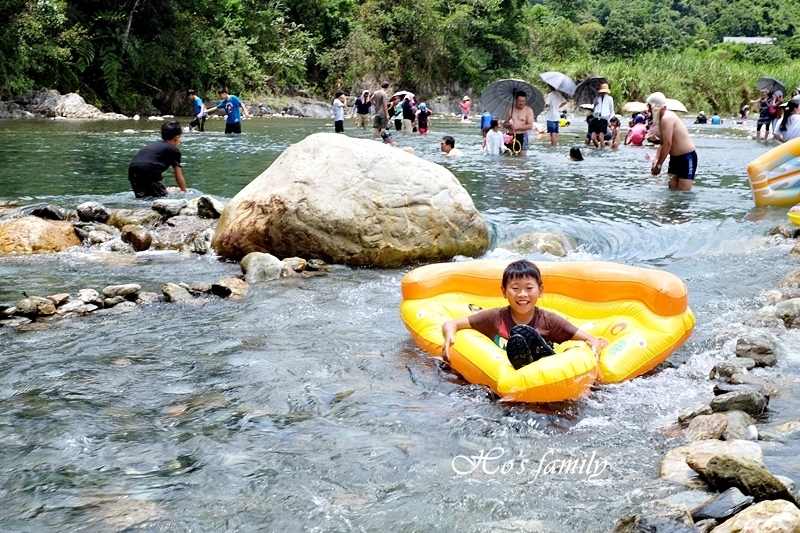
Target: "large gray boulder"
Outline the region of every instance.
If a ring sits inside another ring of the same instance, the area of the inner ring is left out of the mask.
[[[448,169],[374,140],[358,139],[330,133],[317,133],[290,147],[264,172],[241,191],[226,205],[211,243],[219,255],[227,259],[239,260],[250,252],[268,252],[279,258],[297,256],[347,264],[392,267],[416,261],[447,260],[456,255],[476,256],[485,252],[489,244],[488,228],[468,193]]]

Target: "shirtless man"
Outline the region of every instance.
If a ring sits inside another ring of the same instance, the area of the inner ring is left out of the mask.
[[[504,127],[511,129],[514,134],[515,140],[510,147],[515,154],[517,149],[521,150],[517,153],[521,156],[526,156],[529,143],[529,132],[533,128],[534,120],[533,110],[527,104],[527,94],[523,91],[519,91],[515,93],[514,107],[510,111],[504,122]]]
[[[661,142],[651,169],[653,175],[661,174],[662,166],[668,154],[670,158],[668,169],[669,179],[669,189],[674,190],[688,191],[692,189],[697,165],[697,156],[694,145],[685,126],[677,115],[666,108],[666,100],[664,94],[659,91],[650,95],[647,100],[653,119],[653,125],[659,128]]]

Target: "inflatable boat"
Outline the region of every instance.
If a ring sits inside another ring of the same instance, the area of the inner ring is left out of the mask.
[[[747,169],[751,188],[756,206],[781,205],[790,205],[800,202],[800,138],[798,138],[777,146],[749,163]]]
[[[694,328],[695,318],[688,306],[687,286],[672,273],[605,262],[536,262],[543,279],[543,293],[536,306],[557,313],[579,328],[597,337],[605,337],[610,343],[597,357],[583,341],[570,341],[556,346],[556,353],[516,370],[509,362],[503,349],[475,330],[463,329],[457,332],[449,353],[451,367],[471,383],[488,386],[503,399],[524,402],[550,402],[579,398],[597,380],[613,383],[633,378],[649,371],[668,357],[689,338]],[[436,357],[441,357],[443,343],[442,324],[449,320],[470,315],[480,310],[508,305],[501,292],[502,273],[510,260],[482,260],[428,265],[407,273],[401,281],[402,297],[399,313],[418,347]]]

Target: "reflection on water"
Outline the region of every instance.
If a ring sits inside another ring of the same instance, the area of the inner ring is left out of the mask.
[[[398,316],[400,270],[337,268],[325,278],[288,280],[256,287],[242,301],[209,300],[202,305],[156,304],[122,315],[101,315],[57,322],[35,332],[0,328],[0,458],[7,474],[0,483],[2,531],[219,531],[223,530],[340,531],[418,530],[435,531],[608,531],[620,513],[640,502],[682,490],[655,478],[662,453],[683,442],[672,427],[679,411],[711,399],[708,370],[715,360],[733,355],[731,342],[719,345],[717,330],[751,322],[750,312],[764,304],[761,292],[797,266],[787,253],[792,244],[766,245],[768,228],[786,222],[783,208],[754,208],[744,170],[747,163],[768,149],[729,129],[692,128],[700,157],[698,180],[691,194],[667,191],[666,178],[649,175],[651,148],[623,148],[615,152],[584,149],[584,162],[568,161],[569,144],[581,142],[580,119],[562,134],[562,146],[553,150],[540,137],[526,159],[480,156],[479,126],[439,118],[427,136],[398,137],[399,144],[413,146],[421,157],[447,165],[465,186],[490,225],[496,243],[530,232],[559,229],[577,239],[581,249],[564,260],[599,259],[666,269],[685,279],[698,321],[694,336],[658,371],[622,385],[599,385],[588,398],[543,407],[500,403],[486,389],[470,385],[415,347]],[[139,205],[128,190],[125,169],[134,152],[157,135],[158,123],[0,122],[0,131],[16,140],[0,147],[0,200],[27,206],[55,203],[69,208],[91,199],[116,207]],[[165,281],[196,283],[236,275],[240,267],[211,258],[159,252],[122,257],[79,249],[60,256],[0,258],[0,303],[14,303],[22,293],[45,294],[131,281],[157,293]],[[206,193],[229,199],[291,144],[309,133],[333,129],[326,121],[272,118],[246,121],[242,137],[223,136],[221,122],[211,121],[208,134],[185,135],[182,145],[191,197]],[[543,473],[537,467],[553,460],[590,460],[608,465],[600,475]],[[767,451],[767,463],[778,471],[800,481],[794,445]],[[438,151],[441,134],[452,134],[467,157],[449,161]],[[457,457],[484,457],[493,449],[498,456],[461,475],[452,468]],[[791,391],[799,360],[786,355],[778,369]],[[800,411],[788,393],[772,403],[784,418]],[[793,354],[800,338],[790,334],[784,339]],[[516,467],[506,474],[495,468],[508,460]],[[488,256],[507,256],[497,249]]]

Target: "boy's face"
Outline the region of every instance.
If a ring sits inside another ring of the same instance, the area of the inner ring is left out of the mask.
[[[515,313],[523,314],[532,313],[539,297],[541,296],[543,288],[534,277],[524,277],[509,280],[506,286],[502,288],[504,297],[508,300],[510,306]]]

